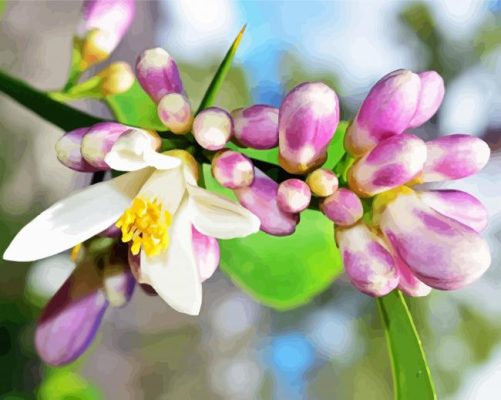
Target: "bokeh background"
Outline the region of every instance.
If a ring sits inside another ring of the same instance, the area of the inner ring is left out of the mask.
[[[178,61],[187,89],[195,104],[203,94],[219,60],[243,22],[249,26],[218,104],[233,108],[259,102],[277,105],[288,89],[303,80],[322,80],[335,88],[341,98],[343,119],[350,119],[372,84],[389,71],[403,67],[415,70],[435,69],[445,78],[447,90],[444,104],[435,118],[417,133],[424,138],[463,132],[483,137],[494,151],[489,165],[477,176],[449,185],[477,194],[487,205],[491,219],[486,233],[493,255],[492,267],[479,282],[456,293],[433,292],[428,298],[409,300],[425,348],[440,399],[499,399],[501,388],[501,194],[501,2],[472,0],[402,1],[294,1],[168,0],[138,2],[136,22],[111,59],[132,62],[142,49],[159,45],[165,47]],[[33,264],[5,263],[0,266],[0,399],[291,399],[388,399],[392,397],[391,375],[384,337],[374,301],[353,289],[343,278],[309,304],[292,311],[279,312],[261,306],[219,272],[204,285],[204,304],[199,318],[184,317],[170,310],[161,300],[137,290],[130,305],[107,314],[97,340],[81,360],[65,368],[55,369],[42,365],[35,354],[32,341],[35,322],[43,306],[74,268],[65,253]],[[70,172],[57,162],[52,148],[62,132],[0,94],[0,253],[22,225],[47,206],[87,183],[90,177]],[[71,38],[76,27],[81,5],[79,1],[0,1],[0,68],[45,91],[63,86],[70,61]],[[107,110],[95,101],[76,103],[77,107],[105,116]]]

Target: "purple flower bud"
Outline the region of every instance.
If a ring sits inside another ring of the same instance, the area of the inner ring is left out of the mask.
[[[338,188],[339,182],[337,177],[333,171],[326,169],[317,169],[310,173],[307,177],[306,182],[311,190],[313,194],[319,197],[326,197],[332,195]]]
[[[78,36],[83,39],[82,50],[82,67],[85,69],[93,65],[106,59],[113,51],[117,46],[130,26],[134,17],[135,11],[135,0],[85,0],[83,6],[83,11],[82,20],[79,29]]]
[[[216,154],[212,160],[211,168],[212,174],[217,181],[223,186],[230,189],[236,189],[248,186],[253,183],[254,175],[254,167],[251,160],[242,154],[231,150],[222,150]]]
[[[345,271],[350,280],[355,287],[362,292],[368,295],[377,297],[386,295],[398,286],[399,278],[393,258],[381,239],[376,236],[365,224],[360,223],[348,228],[340,228],[336,230],[336,238],[342,255]]]
[[[68,279],[49,302],[45,308],[37,325],[35,335],[35,344],[37,352],[43,361],[52,365],[63,365],[71,362],[80,356],[92,342],[108,304],[102,288],[102,280],[93,264],[83,264],[78,266]]]
[[[422,297],[426,296],[431,293],[432,288],[422,282],[418,279],[416,277],[409,268],[402,260],[399,256],[394,254],[393,256],[396,264],[399,276],[399,283],[398,287],[401,291],[410,296],[415,297]]]
[[[323,213],[338,226],[348,226],[352,225],[362,218],[363,214],[363,208],[362,203],[356,194],[349,190],[344,188],[341,188],[331,195],[323,200],[320,207]]]
[[[89,128],[79,128],[66,133],[57,141],[55,148],[58,160],[64,165],[74,170],[81,172],[93,172],[99,170],[99,168],[97,168],[88,163],[82,156],[81,151],[81,146],[82,140]]]
[[[476,137],[464,134],[455,134],[446,136],[427,142],[427,150],[428,156],[424,168],[423,182],[429,182],[442,181],[452,179],[459,179],[475,174],[483,168],[489,160],[490,154],[489,146],[482,140]]]
[[[121,135],[130,129],[130,127],[114,122],[103,122],[93,125],[89,129],[83,138],[81,146],[81,153],[83,157],[88,163],[97,168],[103,170],[109,169],[108,165],[104,160],[107,154]]]
[[[164,96],[171,93],[183,94],[184,90],[183,85],[177,65],[174,59],[162,48],[152,48],[144,51],[138,58],[136,64],[136,74],[139,82],[144,89],[157,104]]]
[[[192,225],[192,238],[195,257],[198,268],[199,268],[200,276],[202,282],[210,278],[216,270],[219,265],[220,259],[220,252],[217,239],[205,235],[199,232]]]
[[[402,134],[390,137],[382,141],[368,153],[357,161],[350,169],[348,177],[350,188],[360,195],[366,197],[370,197],[374,195],[402,185],[416,177],[422,170],[426,160],[427,149],[425,143],[416,136],[408,134]]]
[[[120,228],[118,228],[114,223],[111,225],[103,231],[99,233],[99,236],[103,237],[112,238],[116,238],[121,237],[122,234]]]
[[[311,197],[311,191],[308,185],[304,181],[297,179],[289,179],[279,184],[277,195],[277,202],[280,209],[287,213],[298,213],[307,208],[310,203]]]
[[[325,162],[328,146],[334,134],[339,121],[339,103],[336,93],[326,85],[320,82],[307,82],[296,87],[288,93],[282,103],[279,113],[279,142],[280,164],[288,172],[296,174],[303,174],[319,166]]]
[[[420,199],[427,205],[444,216],[451,218],[473,229],[480,233],[487,225],[488,221],[487,210],[480,201],[468,193],[457,190],[433,190],[419,193]]]
[[[192,126],[193,120],[193,116],[191,106],[189,100],[185,95],[176,93],[171,93],[162,97],[157,107],[158,117],[167,128],[174,134],[185,134],[189,132]]]
[[[400,69],[385,76],[373,86],[348,129],[345,141],[345,146],[350,155],[361,156],[373,148],[382,140],[394,135],[402,133],[409,125],[416,111],[421,85],[419,76],[408,70]]]
[[[477,279],[486,271],[490,264],[491,258],[487,243],[472,229],[454,220],[440,214],[429,207],[408,188],[406,191],[391,198],[381,212],[379,220],[380,228],[394,249],[419,280],[436,289],[451,290],[462,288]],[[381,196],[390,196],[388,193]]]
[[[442,102],[445,91],[444,82],[441,76],[436,71],[426,71],[418,74],[421,85],[416,111],[409,124],[409,128],[414,128],[420,126],[426,122],[436,113]]]
[[[121,260],[117,260],[117,262],[106,264],[103,270],[103,284],[106,297],[110,305],[114,307],[121,307],[128,303],[131,298],[136,285],[136,281],[128,265]]]
[[[130,247],[129,245],[128,258],[128,262],[131,272],[136,280],[138,283],[141,279],[140,278],[140,255],[135,255],[130,251]]]
[[[213,151],[222,149],[227,143],[231,136],[233,128],[232,116],[224,110],[216,107],[212,107],[203,110],[196,116],[193,125],[193,134],[198,144],[205,149]]]
[[[255,177],[253,182],[250,186],[234,190],[234,192],[241,204],[259,218],[261,222],[261,230],[269,234],[276,236],[286,236],[292,234],[295,230],[298,220],[297,214],[287,213],[281,210],[278,206],[277,200],[278,184],[258,169],[255,167]]]
[[[270,106],[257,104],[247,108],[235,110],[232,113],[234,123],[234,127],[233,131],[235,140],[240,144],[244,146],[256,149],[269,149],[278,146],[278,121],[279,109]]]

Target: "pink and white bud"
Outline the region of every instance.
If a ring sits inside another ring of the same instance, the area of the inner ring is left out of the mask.
[[[311,199],[311,191],[308,185],[304,181],[297,179],[288,179],[279,184],[277,195],[277,202],[280,209],[287,213],[298,213],[304,210],[309,206]]]
[[[136,281],[128,265],[124,262],[117,260],[118,262],[106,264],[103,269],[103,286],[106,297],[110,305],[114,307],[121,307],[127,304],[131,298],[136,285]]]
[[[234,122],[233,133],[235,141],[244,146],[256,149],[269,149],[278,146],[278,129],[279,109],[270,106],[257,104],[247,108],[234,110],[231,114]]]
[[[196,262],[199,269],[201,281],[202,282],[210,278],[219,266],[220,258],[220,251],[217,239],[205,235],[199,232],[192,225],[192,236],[193,246]]]
[[[231,150],[222,150],[216,154],[212,160],[211,167],[212,174],[218,183],[227,188],[232,189],[237,189],[251,185],[254,179],[254,167],[252,162],[249,158],[242,154]]]
[[[297,86],[288,93],[282,103],[279,113],[279,148],[280,164],[287,172],[295,174],[304,174],[321,165],[325,162],[327,155],[327,149],[339,122],[339,104],[336,92],[321,82],[308,82]]]
[[[403,292],[409,296],[416,297],[422,297],[426,296],[432,292],[432,288],[419,280],[412,272],[409,268],[397,254],[393,254],[394,260],[396,264],[399,276],[399,283],[398,288]]]
[[[193,122],[193,114],[190,102],[184,94],[174,93],[169,93],[163,97],[158,104],[157,109],[158,117],[167,128],[173,133],[177,135],[183,135],[191,130]]]
[[[435,71],[426,71],[418,74],[421,85],[416,111],[410,122],[408,127],[411,128],[419,127],[426,122],[436,113],[442,102],[445,92],[444,82],[442,77]]]
[[[97,168],[103,170],[109,169],[108,165],[105,161],[106,156],[120,136],[131,128],[128,126],[113,122],[103,122],[94,125],[89,128],[82,141],[81,148],[81,153],[83,157],[88,163]]]
[[[491,258],[487,243],[472,229],[450,218],[446,217],[429,207],[413,192],[408,189],[404,192],[390,199],[381,213],[379,220],[379,226],[397,255],[398,254],[419,280],[434,288],[444,290],[452,290],[461,288],[471,283],[477,279],[486,271],[490,264]]]
[[[433,190],[418,193],[420,199],[427,205],[439,213],[445,216],[453,219],[469,227],[478,232],[484,230],[488,222],[488,217],[486,207],[477,199],[468,193],[457,190]]]
[[[288,213],[283,211],[279,208],[277,199],[278,189],[278,184],[257,168],[255,168],[255,175],[253,183],[250,186],[238,189],[234,191],[240,203],[259,218],[261,222],[261,230],[269,234],[276,236],[286,236],[294,233],[297,224],[299,219],[297,214]]]
[[[138,81],[149,96],[153,99],[155,103],[159,103],[164,96],[171,93],[183,94],[184,90],[183,85],[177,65],[174,59],[169,55],[167,51],[161,48],[154,48],[143,51],[138,58],[136,62],[136,73]]]
[[[55,149],[58,160],[64,165],[71,169],[81,172],[93,172],[99,170],[99,169],[88,163],[83,157],[81,153],[81,148],[82,140],[89,128],[79,128],[72,131],[65,133],[56,143]]]
[[[307,176],[306,182],[309,187],[314,195],[320,197],[326,197],[331,195],[338,189],[339,183],[338,179],[334,172],[330,170],[326,169],[316,169]]]
[[[490,155],[490,148],[484,141],[476,137],[464,134],[455,134],[446,136],[427,142],[427,159],[424,167],[423,182],[433,182],[454,179],[459,179],[473,175],[480,171],[488,162]]]
[[[135,0],[85,0],[83,4],[83,13],[81,22],[78,31],[78,36],[83,40],[82,49],[82,68],[86,69],[95,64],[107,59],[117,46],[129,28],[133,20],[135,13]]]
[[[233,126],[233,122],[230,114],[221,108],[213,107],[202,110],[196,117],[193,124],[193,135],[198,144],[205,149],[213,151],[222,149],[229,140],[232,134]]]
[[[427,148],[425,143],[416,136],[408,134],[403,134],[390,137],[382,141],[368,153],[358,160],[353,165],[350,169],[348,177],[350,188],[362,197],[370,197],[374,195],[402,185],[411,180],[421,173],[425,164],[427,155]]]
[[[418,102],[421,85],[419,76],[408,70],[400,69],[385,76],[373,86],[347,131],[345,142],[345,146],[348,152],[355,156],[361,156],[372,149],[381,141],[394,135],[402,133],[409,125],[415,114]]]
[[[338,226],[349,226],[354,224],[362,218],[363,214],[363,206],[361,201],[357,195],[348,189],[341,188],[322,201],[320,207],[322,212],[332,221]]]
[[[387,294],[397,287],[399,280],[398,273],[392,256],[385,246],[383,241],[363,223],[360,223],[347,228],[340,228],[336,230],[336,238],[342,255],[345,271],[352,284],[359,290],[367,295],[376,297],[383,296]]]

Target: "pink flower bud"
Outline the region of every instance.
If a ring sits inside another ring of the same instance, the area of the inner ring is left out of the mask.
[[[387,75],[375,84],[362,104],[352,123],[348,129],[345,141],[345,146],[350,155],[361,156],[373,148],[382,140],[394,135],[402,133],[408,126],[415,114],[418,102],[421,85],[419,76],[408,70],[397,70]]]
[[[136,64],[136,72],[137,78],[143,88],[157,104],[164,96],[171,93],[183,94],[184,90],[183,85],[177,65],[174,59],[162,48],[152,48],[144,51],[138,58]]]
[[[222,150],[216,154],[212,160],[211,168],[212,174],[219,184],[230,189],[236,189],[248,186],[252,184],[254,177],[254,167],[251,160],[242,154],[231,150]]]
[[[418,198],[414,192],[408,190],[390,199],[381,213],[379,224],[380,228],[390,243],[396,254],[398,254],[419,280],[434,288],[444,290],[452,290],[461,288],[471,283],[480,277],[489,267],[491,260],[489,249],[486,242],[472,229],[435,211]]]
[[[426,296],[431,293],[432,288],[422,282],[418,279],[416,277],[409,268],[402,260],[397,254],[393,254],[394,260],[396,264],[399,276],[399,283],[398,288],[403,292],[409,296],[416,297],[422,297]]]
[[[348,177],[350,188],[360,195],[365,197],[369,197],[402,185],[416,177],[422,170],[426,160],[427,149],[425,143],[416,136],[408,134],[403,134],[390,137],[382,141],[368,153],[357,161],[350,169]]]
[[[362,218],[363,214],[363,208],[362,203],[356,194],[349,190],[344,188],[341,188],[331,195],[323,200],[321,204],[321,211],[338,226],[348,226],[352,225]]]
[[[298,213],[307,208],[310,203],[311,197],[311,192],[309,186],[304,181],[297,179],[289,179],[279,184],[277,195],[277,202],[280,209],[285,212],[290,213]]]
[[[307,82],[296,87],[289,92],[283,101],[279,113],[279,142],[280,164],[287,172],[295,174],[303,174],[319,166],[325,162],[328,146],[334,134],[339,121],[339,103],[336,93],[326,85],[320,82]]]
[[[103,269],[103,286],[106,297],[110,305],[114,307],[122,307],[130,301],[136,284],[136,281],[128,265],[123,260],[115,260],[117,262],[106,264]]]
[[[234,139],[240,144],[244,146],[256,149],[269,149],[278,146],[278,121],[279,109],[270,106],[257,104],[244,109],[239,109],[232,112],[234,124]]]
[[[78,266],[68,279],[49,302],[45,308],[37,325],[35,333],[35,344],[37,352],[42,360],[49,364],[57,366],[67,364],[79,357],[90,345],[100,324],[108,305],[102,286],[102,280],[93,264],[83,264]]]
[[[288,213],[281,210],[278,206],[277,198],[278,184],[258,169],[255,167],[255,177],[253,182],[250,186],[234,190],[234,192],[241,204],[259,218],[261,222],[261,230],[269,234],[276,236],[286,236],[294,233],[298,220],[297,214]]]
[[[197,231],[192,225],[192,239],[196,262],[200,272],[200,277],[202,282],[210,278],[216,270],[219,265],[220,259],[220,252],[218,242],[215,238],[204,235]]]
[[[213,151],[222,149],[226,144],[230,138],[232,133],[233,125],[232,119],[229,113],[222,109],[214,107],[201,111],[195,118],[193,125],[193,134],[198,144],[205,149]]]
[[[439,213],[445,216],[453,219],[473,229],[480,233],[487,225],[488,221],[487,210],[480,201],[468,193],[457,190],[433,190],[418,193],[419,198],[427,205]]]
[[[193,120],[193,116],[191,106],[189,100],[185,95],[176,93],[171,93],[162,97],[157,107],[158,117],[167,128],[174,134],[185,134],[189,132],[192,126]]]
[[[128,126],[113,122],[103,122],[93,125],[89,129],[83,138],[81,146],[81,154],[86,161],[93,166],[102,170],[107,170],[109,168],[108,164],[104,161],[105,157],[122,134],[130,129]]]
[[[442,102],[445,92],[444,82],[441,76],[436,71],[426,71],[418,74],[421,85],[416,111],[409,124],[409,128],[414,128],[420,126],[426,122],[436,113]]]
[[[352,284],[359,290],[367,295],[376,297],[383,296],[387,294],[397,287],[399,282],[399,278],[393,258],[389,251],[386,248],[382,240],[363,223],[360,223],[348,228],[340,228],[336,230],[336,238],[342,255],[345,271]]]
[[[310,173],[307,177],[306,182],[311,190],[313,194],[319,197],[326,197],[332,195],[338,188],[339,182],[337,176],[331,170],[325,169],[317,169]]]
[[[99,170],[99,168],[97,168],[88,163],[83,157],[81,153],[81,148],[82,140],[89,128],[79,128],[66,133],[57,141],[55,148],[58,160],[64,165],[71,169],[81,172],[93,172]]]
[[[427,142],[427,148],[428,156],[424,168],[423,182],[429,182],[442,181],[452,179],[459,179],[475,174],[483,168],[489,160],[490,154],[489,146],[482,140],[473,136],[462,134],[455,134],[446,136]]]

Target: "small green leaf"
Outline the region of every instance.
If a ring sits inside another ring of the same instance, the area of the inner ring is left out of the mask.
[[[318,211],[306,210],[301,214],[301,220],[294,235],[283,237],[275,237],[261,232],[245,238],[220,241],[221,255],[221,269],[239,286],[265,305],[281,310],[291,309],[306,303],[329,286],[343,271],[340,255],[334,242],[333,224]],[[204,175],[207,189],[235,198],[232,192],[219,186],[211,176],[209,166],[204,166]]]
[[[391,360],[395,395],[395,400],[432,400],[436,399],[434,387],[422,345],[412,318],[404,298],[400,291],[393,291],[392,293],[377,299],[378,308],[384,328]]]

